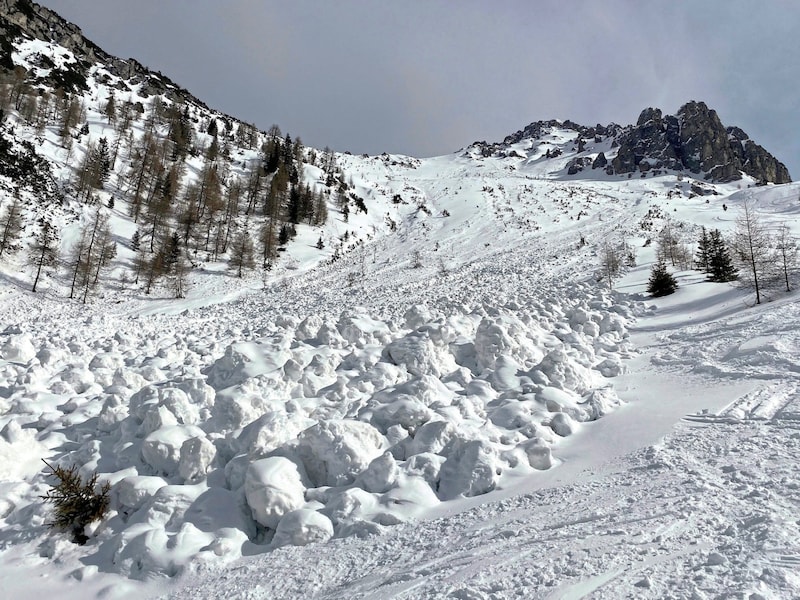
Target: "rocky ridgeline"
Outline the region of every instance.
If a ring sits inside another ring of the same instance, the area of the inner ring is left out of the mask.
[[[644,172],[653,169],[687,170],[695,174],[704,173],[706,179],[721,182],[727,182],[741,179],[741,171],[762,182],[787,183],[791,181],[787,168],[761,146],[752,141],[746,133],[737,127],[725,127],[714,110],[708,108],[705,103],[692,101],[684,105],[676,115],[663,116],[658,108],[646,108],[640,115],[636,125],[626,129],[617,139],[619,150],[607,170],[614,173]]]
[[[743,172],[761,182],[786,183],[791,181],[790,174],[784,164],[755,142],[740,127],[724,127],[715,111],[702,102],[691,101],[683,106],[676,115],[664,116],[658,108],[648,108],[642,111],[636,125],[622,126],[612,123],[606,126],[598,125],[590,127],[567,121],[550,120],[531,123],[523,129],[506,137],[502,143],[475,142],[469,149],[484,157],[523,157],[509,147],[525,140],[541,140],[555,129],[575,131],[574,148],[579,154],[566,165],[570,176],[590,166],[594,169],[603,169],[609,174],[643,173],[664,170],[687,171],[714,182],[728,182],[741,179]],[[592,145],[601,144],[609,139],[611,148],[605,147],[599,152]],[[562,153],[557,150],[547,158],[558,157]]]
[[[52,69],[46,78],[36,82],[54,88],[62,88],[70,92],[87,90],[86,78],[91,65],[100,64],[111,74],[122,79],[117,84],[124,92],[141,83],[139,94],[144,97],[152,95],[163,95],[171,100],[190,101],[198,106],[207,107],[204,103],[160,73],[153,73],[134,59],[123,60],[108,54],[84,36],[79,27],[65,20],[56,13],[30,0],[0,0],[0,70],[11,71],[15,66],[11,56],[14,40],[22,36],[56,43],[71,51],[78,61],[69,64],[69,70]]]

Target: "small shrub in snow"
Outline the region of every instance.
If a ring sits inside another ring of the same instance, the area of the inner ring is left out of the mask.
[[[55,467],[44,461],[54,477],[58,480],[45,495],[40,497],[44,500],[53,504],[55,508],[55,517],[50,526],[57,529],[70,531],[74,542],[83,545],[88,539],[84,531],[86,526],[95,521],[102,519],[108,509],[110,484],[107,482],[98,487],[97,482],[99,474],[95,473],[85,481],[78,472],[78,465],[73,465],[68,468],[59,466]]]

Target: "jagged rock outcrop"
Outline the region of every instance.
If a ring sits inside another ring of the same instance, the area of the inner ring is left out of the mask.
[[[741,179],[743,172],[760,182],[785,183],[792,181],[787,168],[761,146],[752,141],[746,133],[737,127],[724,127],[715,111],[702,102],[691,101],[681,107],[676,115],[664,115],[659,108],[647,108],[641,112],[636,124],[623,127],[614,123],[589,127],[569,121],[547,120],[534,122],[504,139],[501,143],[476,142],[469,148],[484,157],[504,158],[511,155],[509,147],[525,140],[540,140],[555,129],[576,131],[575,144],[573,148],[579,155],[569,160],[566,166],[567,175],[575,175],[591,164],[591,169],[603,169],[609,174],[630,174],[636,172],[671,171],[687,171],[713,182],[728,182]],[[548,150],[546,157],[551,158],[561,154],[560,149]],[[580,153],[604,150],[597,153],[591,161]],[[600,144],[610,139],[612,144],[592,148],[589,144]]]
[[[782,183],[791,181],[791,177],[785,165],[779,161],[762,147],[751,140],[744,131],[737,127],[728,127],[727,131],[731,148],[734,154],[741,164],[744,172],[763,181]]]
[[[608,136],[615,136],[621,131],[621,127],[613,123],[606,126],[598,124],[594,127],[584,126],[569,120],[564,121],[552,120],[545,121],[537,121],[530,124],[523,129],[516,132],[506,137],[503,141],[503,145],[509,145],[517,143],[525,139],[539,139],[551,129],[555,128],[570,129],[575,131],[579,134],[578,139],[588,139],[593,138],[597,141],[603,137]]]
[[[692,101],[684,105],[675,116],[662,116],[660,109],[650,108],[643,110],[636,124],[618,137],[619,149],[611,164],[614,173],[622,174],[655,169],[687,170],[695,174],[703,174],[706,179],[718,182],[726,182],[740,179],[743,172],[762,182],[786,183],[791,181],[787,168],[762,147],[756,144],[739,128],[725,128],[715,111],[707,107],[705,103]]]

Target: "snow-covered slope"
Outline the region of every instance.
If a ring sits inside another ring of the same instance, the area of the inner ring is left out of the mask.
[[[243,597],[446,597],[512,597],[522,588],[531,597],[606,590],[609,598],[635,590],[659,598],[668,589],[705,591],[720,586],[782,596],[794,586],[790,479],[763,492],[748,480],[779,477],[794,452],[794,303],[784,300],[754,311],[748,293],[683,272],[679,293],[651,304],[642,293],[653,250],[639,249],[639,264],[610,292],[594,279],[596,244],[620,236],[641,247],[653,214],[671,213],[678,222],[729,228],[745,195],[776,220],[792,219],[796,186],[739,189],[718,185],[719,198],[690,197],[693,182],[667,176],[625,182],[552,179],[532,165],[457,156],[428,159],[341,157],[373,220],[381,209],[396,223],[383,234],[362,221],[365,242],[328,264],[296,256],[297,268],[212,304],[215,278],[196,279],[196,299],[80,306],[6,286],[3,299],[3,455],[31,457],[6,466],[3,541],[7,578],[23,568],[73,574],[75,595],[108,585],[103,572],[143,579],[220,568],[243,555],[263,554],[269,568],[249,561],[236,588]],[[112,512],[82,548],[45,529],[49,509],[37,497],[48,488],[39,459],[78,464],[112,483]],[[748,468],[748,459],[728,456],[745,436],[774,458]],[[722,497],[715,490],[733,476],[748,479]],[[454,512],[458,514],[423,526],[402,522]],[[217,596],[206,580],[185,596]],[[538,552],[534,541],[568,526],[573,533],[553,536]],[[692,493],[668,499],[688,476]],[[762,492],[788,499],[765,504]],[[308,551],[277,549],[311,542]],[[364,540],[324,542],[356,534]],[[301,564],[318,564],[312,577]],[[699,415],[673,429],[684,415]]]
[[[132,280],[134,222],[127,163],[116,166],[94,202],[77,201],[74,167],[110,126],[102,106],[113,90],[123,89],[131,105],[152,103],[153,82],[124,80],[116,65],[86,64],[86,132],[65,143],[54,124],[29,124],[21,107],[10,111],[2,131],[12,154],[25,164],[44,158],[30,182],[0,172],[0,208],[17,193],[26,205],[24,248],[45,220],[57,228],[66,254],[99,210],[107,215],[119,252],[88,303],[67,300],[70,278],[62,270],[49,273],[37,294],[28,291],[32,273],[23,253],[3,257],[0,275],[0,592],[9,597],[35,591],[75,597],[407,598],[747,597],[780,598],[800,595],[796,468],[799,435],[796,294],[772,289],[758,308],[747,290],[707,281],[696,271],[675,272],[681,288],[674,295],[653,301],[644,294],[659,232],[667,223],[682,243],[693,244],[704,226],[730,233],[745,201],[769,224],[786,224],[796,236],[798,184],[759,186],[748,176],[723,184],[664,168],[612,175],[597,162],[615,158],[615,127],[580,140],[573,123],[544,122],[497,145],[473,144],[452,155],[432,158],[335,154],[336,180],[316,150],[301,149],[298,180],[323,195],[330,214],[327,223],[297,224],[297,236],[266,269],[233,274],[224,259],[196,249],[185,298],[173,299],[162,287],[148,297]],[[110,514],[89,530],[85,546],[47,527],[53,509],[40,499],[52,483],[42,458],[110,483]],[[183,104],[197,148],[186,156],[183,189],[202,181],[211,120],[227,119],[196,100]],[[84,60],[57,43],[25,38],[12,56],[38,78]],[[255,132],[249,148],[230,141],[224,190],[258,172],[268,134]],[[623,246],[637,256],[611,288],[599,265],[602,248]],[[254,209],[233,219],[235,231],[254,232],[270,218]],[[129,160],[148,126],[142,114],[130,126]],[[178,88],[166,82],[162,102],[171,106]]]

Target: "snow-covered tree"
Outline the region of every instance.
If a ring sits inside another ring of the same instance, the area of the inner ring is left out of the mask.
[[[778,229],[775,238],[775,249],[777,261],[779,265],[786,291],[791,291],[791,281],[798,268],[798,253],[797,240],[790,233],[790,231],[784,222]]]
[[[31,291],[36,292],[39,281],[42,274],[46,269],[55,265],[58,258],[58,240],[56,231],[50,223],[46,221],[41,225],[39,233],[36,237],[29,249],[29,263],[36,271]]]
[[[19,238],[22,232],[22,207],[18,196],[15,196],[5,210],[0,218],[0,258],[4,252],[15,250],[15,245]]]
[[[623,255],[617,247],[606,241],[600,250],[600,267],[604,277],[608,284],[609,288],[613,288],[613,281],[619,274],[623,259]]]
[[[252,241],[247,231],[242,229],[236,236],[231,246],[231,255],[229,263],[230,268],[236,272],[240,279],[243,275],[244,270],[248,270],[254,268],[255,264],[254,257],[254,249]]]

